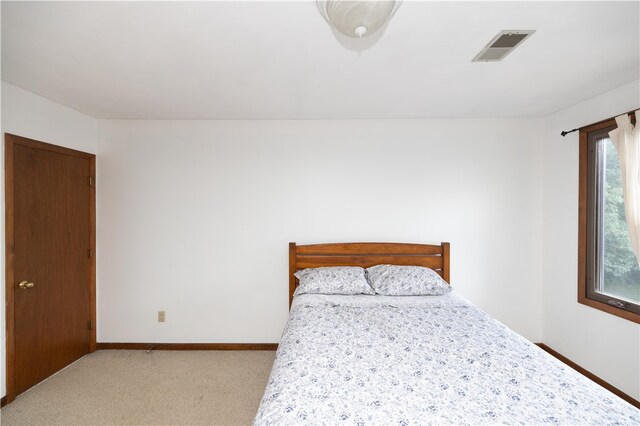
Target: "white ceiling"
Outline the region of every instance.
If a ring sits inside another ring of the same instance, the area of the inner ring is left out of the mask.
[[[404,2],[381,36],[358,47],[337,38],[317,11],[315,2],[142,2],[2,2],[2,79],[97,118],[266,119],[486,117],[543,116],[619,86],[640,77],[640,2]],[[500,29],[533,29],[537,32],[500,63],[474,63],[470,61]]]

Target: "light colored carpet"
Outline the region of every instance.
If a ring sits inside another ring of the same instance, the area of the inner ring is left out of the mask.
[[[252,422],[263,394],[274,359],[275,351],[154,351],[102,350],[88,355],[20,396],[1,410],[1,421],[3,426],[23,424],[34,425],[147,425],[244,425]]]

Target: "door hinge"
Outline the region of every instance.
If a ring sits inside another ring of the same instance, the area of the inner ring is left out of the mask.
[[[91,176],[89,176],[88,179],[88,185],[91,187],[95,186],[94,185],[94,178]]]
[[[89,320],[88,323],[88,330],[92,330],[93,328],[93,324],[92,320]]]
[[[87,251],[88,257],[89,258],[91,259],[93,256],[93,251],[92,249],[88,249]]]

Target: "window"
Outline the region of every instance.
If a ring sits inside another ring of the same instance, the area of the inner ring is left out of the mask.
[[[616,128],[615,120],[608,120],[580,130],[580,166],[579,237],[579,283],[578,302],[636,322],[640,323],[640,267],[633,251],[625,218],[620,165],[616,150],[608,135],[610,131]]]

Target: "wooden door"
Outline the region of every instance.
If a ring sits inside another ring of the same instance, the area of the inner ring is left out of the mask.
[[[95,159],[93,155],[47,144],[7,134],[5,138],[6,193],[7,319],[7,396],[9,400],[95,349],[95,270],[94,266],[95,200],[93,181]]]

